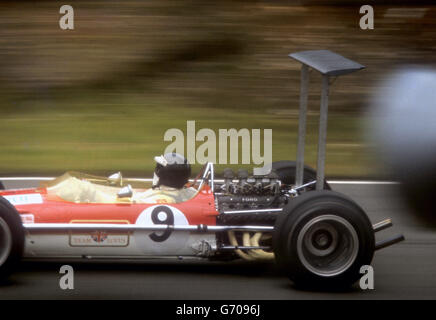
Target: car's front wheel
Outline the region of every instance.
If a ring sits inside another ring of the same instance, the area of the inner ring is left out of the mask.
[[[17,211],[7,200],[0,196],[0,280],[4,279],[12,272],[22,257],[24,246],[24,230],[21,219]]]

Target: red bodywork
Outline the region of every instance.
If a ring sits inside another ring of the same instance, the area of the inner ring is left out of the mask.
[[[1,196],[12,196],[19,195],[40,194],[42,198],[42,203],[32,204],[14,205],[20,214],[32,214],[34,217],[34,223],[70,223],[74,222],[113,223],[127,223],[134,224],[141,212],[147,208],[157,204],[131,203],[116,203],[110,204],[88,203],[79,203],[69,202],[48,193],[46,188],[38,188],[34,189],[28,189],[6,190],[0,193]],[[216,217],[218,213],[215,208],[214,200],[214,196],[209,186],[205,185],[199,193],[193,198],[183,203],[167,204],[178,209],[186,216],[190,225],[197,225],[201,224],[210,225],[216,225]]]

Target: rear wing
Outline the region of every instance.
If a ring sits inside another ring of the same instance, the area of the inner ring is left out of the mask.
[[[322,74],[322,86],[320,110],[318,145],[316,190],[322,190],[324,186],[325,172],[325,161],[327,129],[328,102],[329,88],[329,78],[343,75],[357,71],[366,67],[331,51],[327,50],[313,50],[311,51],[305,51],[289,54],[290,57],[302,63],[301,72],[300,103],[299,119],[298,140],[296,164],[296,186],[300,186],[303,184],[304,164],[304,156],[306,129],[307,103],[309,79],[309,68],[316,70]]]
[[[289,57],[293,58],[301,63],[310,67],[318,71],[323,75],[332,76],[336,76],[343,75],[357,71],[366,67],[331,51],[327,50],[314,50],[312,51],[305,51],[289,54]]]

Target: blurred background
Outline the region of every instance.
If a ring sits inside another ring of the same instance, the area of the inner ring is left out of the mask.
[[[122,1],[0,1],[0,175],[56,175],[68,170],[78,170],[96,174],[105,174],[121,170],[125,175],[150,176],[154,167],[153,156],[161,154],[169,143],[163,140],[165,130],[172,128],[186,129],[186,120],[196,120],[197,130],[204,128],[273,128],[273,160],[294,159],[296,152],[300,65],[287,57],[288,53],[305,50],[329,49],[365,65],[367,69],[337,79],[331,87],[326,170],[328,177],[383,179],[386,173],[379,158],[365,138],[367,107],[372,93],[388,73],[401,65],[436,66],[436,7],[429,1],[340,1],[203,1],[132,0]],[[315,167],[320,85],[320,76],[312,71],[309,101],[308,136],[306,151],[307,164]],[[61,30],[59,26],[59,8],[66,3],[74,7],[75,30]],[[359,7],[370,3],[374,9],[374,30],[361,30]]]

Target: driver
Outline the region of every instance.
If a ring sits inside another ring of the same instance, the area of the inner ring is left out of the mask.
[[[133,195],[132,200],[142,203],[179,203],[190,199],[196,194],[197,190],[191,187],[187,188],[185,186],[191,174],[191,167],[186,158],[179,154],[175,153],[168,153],[162,156],[158,156],[154,158],[156,165],[153,178],[152,188],[144,192]]]

